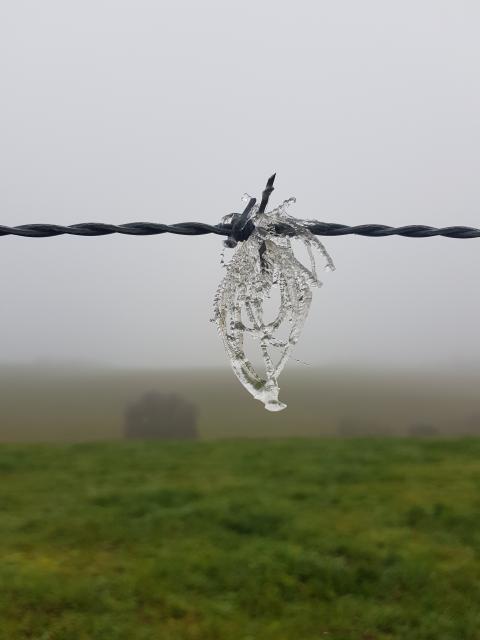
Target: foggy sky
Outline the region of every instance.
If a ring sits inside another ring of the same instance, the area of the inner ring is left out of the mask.
[[[107,0],[0,2],[0,220],[1,224],[154,221],[169,223],[196,220],[216,224],[225,213],[241,209],[243,192],[259,195],[269,174],[278,172],[272,205],[292,195],[298,197],[291,214],[333,222],[480,226],[480,5],[474,0],[339,1],[218,0],[186,1]],[[94,238],[61,237],[49,239],[0,238],[1,361],[76,360],[149,367],[223,365],[226,359],[211,318],[213,295],[223,272],[220,266],[221,238],[162,236],[145,238],[114,236]],[[479,313],[480,240],[339,237],[324,239],[338,270],[323,274],[324,288],[315,292],[311,312],[294,357],[318,365],[459,368],[480,366]]]

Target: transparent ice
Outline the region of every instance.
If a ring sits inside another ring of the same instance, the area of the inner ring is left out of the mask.
[[[314,252],[318,250],[325,263],[325,269],[334,270],[333,261],[323,245],[308,229],[308,221],[294,218],[287,214],[288,207],[295,202],[295,198],[290,198],[270,212],[260,213],[257,204],[252,210],[251,215],[256,227],[247,240],[238,244],[230,261],[226,264],[222,261],[227,273],[217,289],[214,301],[214,321],[222,338],[234,372],[244,387],[270,411],[280,411],[287,406],[278,399],[279,390],[278,379],[298,340],[309,310],[312,298],[312,288],[322,286],[317,276]],[[245,339],[248,335],[257,340],[265,371],[258,373],[245,353]],[[265,320],[265,303],[270,297],[273,288],[278,288],[280,301],[276,317],[270,321]],[[299,241],[306,247],[309,265],[305,266],[293,253],[292,239]],[[280,226],[289,230],[288,235],[279,235],[274,228]]]

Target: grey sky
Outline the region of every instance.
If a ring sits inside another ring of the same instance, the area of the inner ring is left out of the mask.
[[[333,222],[480,226],[480,5],[474,0],[334,1],[224,1],[17,0],[0,2],[0,219],[2,223],[107,221],[118,223],[137,220],[217,222],[228,211],[239,209],[244,190],[258,195],[271,172],[278,171],[273,203],[295,194],[294,215]],[[221,240],[216,237],[186,238],[171,236],[141,238],[112,236],[102,238],[0,239],[1,361],[79,358],[125,365],[171,366],[223,365],[226,359],[211,318],[212,297],[222,273],[219,263]],[[480,241],[346,238],[324,239],[338,270],[324,276],[296,356],[313,364],[365,366],[480,366],[479,311]]]

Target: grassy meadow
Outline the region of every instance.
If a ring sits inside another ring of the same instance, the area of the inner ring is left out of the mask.
[[[297,439],[176,442],[45,444],[1,444],[0,449],[0,640],[351,640],[480,640],[480,441],[473,439]]]

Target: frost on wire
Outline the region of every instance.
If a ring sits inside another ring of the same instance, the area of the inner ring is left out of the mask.
[[[278,379],[290,356],[299,338],[309,310],[312,298],[312,288],[321,286],[316,270],[315,251],[319,252],[327,270],[334,270],[333,261],[322,243],[308,229],[308,221],[288,216],[287,209],[296,199],[291,197],[272,211],[261,213],[257,204],[253,208],[250,215],[256,227],[248,239],[238,244],[230,261],[225,265],[226,274],[218,288],[214,300],[214,320],[221,336],[234,373],[245,388],[270,411],[280,411],[287,406],[278,399],[279,390]],[[247,336],[257,341],[264,371],[257,372],[245,352],[245,343]],[[270,298],[274,287],[279,289],[279,303],[273,320],[266,321],[266,303]],[[308,257],[306,266],[295,256],[292,245],[292,238],[301,242],[306,249]],[[278,228],[288,228],[288,235],[279,235]],[[229,222],[228,216],[223,222]]]

